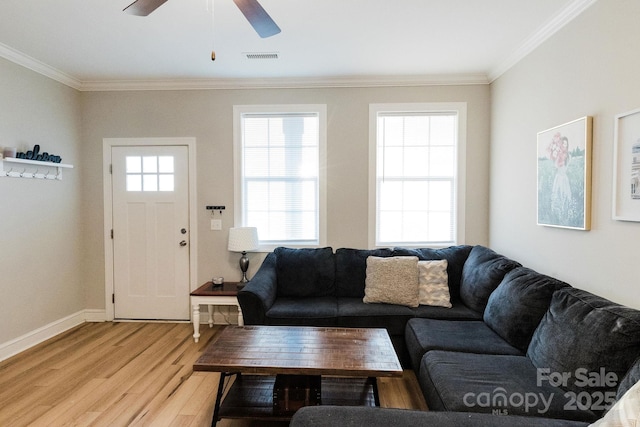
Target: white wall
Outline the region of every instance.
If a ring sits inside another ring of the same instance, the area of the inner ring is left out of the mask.
[[[87,308],[104,309],[104,256],[103,245],[102,138],[184,136],[197,138],[197,197],[199,234],[198,282],[203,283],[215,275],[231,280],[239,280],[238,254],[226,251],[228,228],[233,226],[232,112],[233,105],[254,104],[327,104],[328,116],[328,223],[328,246],[367,248],[368,166],[368,119],[369,103],[400,102],[467,102],[468,106],[466,242],[472,244],[488,244],[488,182],[490,102],[488,85],[444,86],[380,88],[269,89],[120,92],[82,93],[83,139],[87,146],[83,160],[87,167],[86,184],[83,200],[88,241],[86,260]],[[204,210],[206,205],[226,205],[223,215],[223,231],[211,231],[209,226],[210,212]],[[262,258],[260,254],[251,254],[250,276],[254,272]]]
[[[597,2],[491,85],[492,100],[491,191],[490,243],[493,248],[540,272],[560,278],[573,285],[635,308],[640,308],[639,276],[637,247],[640,240],[640,223],[619,222],[611,219],[612,201],[612,157],[614,137],[614,116],[640,107],[640,3],[635,0],[608,0]],[[536,133],[587,115],[594,116],[592,227],[591,231],[579,231],[536,226]]]
[[[82,267],[81,176],[84,166],[80,159],[80,122],[81,118],[79,93],[75,90],[0,58],[0,146],[16,146],[21,152],[39,143],[41,150],[61,155],[64,163],[75,164],[75,169],[63,171],[63,181],[40,180],[3,177],[0,181],[0,344],[9,341],[83,310],[85,306],[84,283],[81,278]]]

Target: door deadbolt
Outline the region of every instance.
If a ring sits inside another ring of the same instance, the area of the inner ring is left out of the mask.
[[[183,228],[180,230],[181,234],[186,234],[187,232],[188,231],[184,228]]]

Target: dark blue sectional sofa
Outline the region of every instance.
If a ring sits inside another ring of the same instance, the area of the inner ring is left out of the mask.
[[[416,420],[434,425],[586,425],[602,416],[606,409],[640,378],[640,312],[617,304],[530,269],[483,246],[454,246],[441,249],[410,249],[404,248],[365,250],[342,248],[298,249],[278,248],[268,255],[253,279],[238,295],[246,324],[363,327],[386,327],[403,366],[414,369],[430,412],[326,407],[305,408],[296,415],[292,424],[300,426],[349,425],[371,418],[370,426],[389,424],[375,422],[392,416],[396,425],[415,425]],[[416,256],[422,260],[446,259],[452,308],[421,306],[414,308],[390,304],[367,304],[363,302],[368,256]]]

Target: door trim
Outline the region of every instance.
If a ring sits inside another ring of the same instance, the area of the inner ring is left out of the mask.
[[[111,165],[111,155],[112,147],[121,146],[125,147],[142,146],[187,146],[188,152],[189,182],[188,186],[189,196],[189,210],[190,250],[189,259],[190,281],[190,291],[197,289],[197,247],[197,203],[196,180],[196,137],[171,137],[167,138],[103,138],[103,187],[104,209],[104,227],[103,231],[105,260],[105,321],[114,321],[114,305],[112,301],[112,296],[114,292],[114,258],[111,231],[113,227],[113,215],[112,182],[110,169]]]

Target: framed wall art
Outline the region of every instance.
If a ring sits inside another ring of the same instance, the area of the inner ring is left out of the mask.
[[[613,219],[624,221],[640,221],[640,109],[615,116],[613,182]]]
[[[567,228],[579,230],[589,230],[591,217],[591,157],[592,135],[592,117],[587,116],[571,122],[537,133],[537,225]]]

